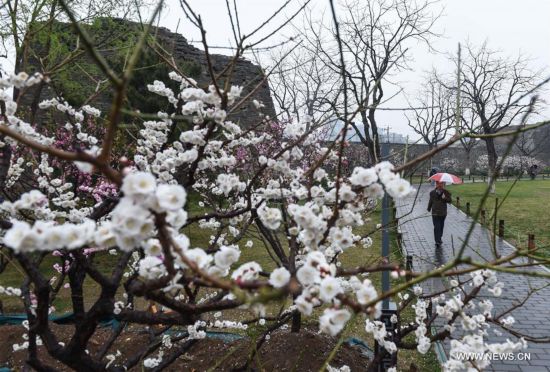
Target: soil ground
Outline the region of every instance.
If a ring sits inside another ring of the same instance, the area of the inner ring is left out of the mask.
[[[251,370],[258,371],[318,371],[321,367],[337,343],[337,339],[310,331],[304,330],[295,335],[286,330],[280,330],[273,333],[260,349],[250,366]],[[188,351],[178,358],[165,371],[206,371],[210,369],[217,371],[233,371],[243,366],[255,343],[247,338],[225,343],[222,339],[206,338],[195,343]],[[27,350],[13,352],[13,344],[20,344],[24,341],[23,334],[27,331],[21,326],[0,326],[0,366],[20,370],[24,369]],[[130,328],[122,333],[115,344],[111,347],[109,354],[118,350],[123,354],[116,361],[120,362],[140,351],[148,344],[148,334],[142,329],[134,329]],[[365,371],[368,360],[359,349],[343,344],[330,364],[334,367],[349,366],[352,371]],[[89,342],[89,353],[95,353],[106,341],[112,332],[110,328],[100,328]],[[39,356],[45,363],[59,371],[69,371],[72,370],[50,357],[44,347],[39,347]],[[60,341],[66,342],[74,330],[72,325],[53,325],[52,329]],[[133,370],[138,371],[143,370],[140,362]],[[171,352],[167,349],[165,355]]]

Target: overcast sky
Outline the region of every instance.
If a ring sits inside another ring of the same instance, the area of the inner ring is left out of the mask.
[[[532,69],[547,68],[545,76],[550,73],[550,25],[548,18],[550,12],[550,0],[443,0],[433,8],[435,12],[442,9],[443,15],[436,24],[436,33],[443,35],[438,39],[434,39],[432,44],[436,50],[446,53],[456,52],[458,42],[464,42],[468,40],[476,46],[487,40],[490,48],[500,50],[505,55],[513,57],[519,54],[532,58]],[[211,45],[227,46],[231,44],[231,30],[224,0],[189,0],[195,11],[201,15],[207,31],[207,39]],[[427,73],[433,68],[444,70],[449,68],[449,64],[444,55],[432,54],[423,45],[414,49],[412,70],[400,73],[397,77],[406,94],[412,97]],[[245,34],[256,27],[284,3],[284,0],[237,0],[242,30]],[[189,40],[199,40],[199,34],[185,18],[177,0],[167,0],[168,9],[163,12],[160,25],[183,34]],[[407,134],[416,137],[408,126],[402,112],[380,112],[379,119],[382,127],[389,125],[392,131]],[[384,105],[388,107],[407,107],[407,100],[401,95]],[[328,0],[313,0],[315,11],[319,13],[327,9]],[[271,42],[282,40],[292,34],[290,28],[282,31]],[[298,6],[300,2],[296,1],[286,12],[287,17]],[[216,50],[217,53],[228,53],[221,50]]]
[[[406,107],[408,103],[403,94],[413,97],[427,73],[434,68],[442,72],[451,68],[445,53],[456,53],[458,43],[469,41],[476,46],[487,40],[490,49],[501,51],[503,55],[514,57],[521,55],[532,59],[531,64],[532,69],[546,69],[544,77],[550,76],[550,22],[548,18],[550,11],[550,0],[442,0],[433,6],[433,12],[443,14],[436,24],[435,32],[442,36],[433,39],[431,45],[443,54],[430,53],[425,45],[413,46],[411,70],[401,72],[391,80],[397,80],[404,92],[385,104],[384,107]],[[224,0],[188,0],[195,12],[201,15],[207,32],[207,38],[210,45],[221,46],[232,46],[232,36],[230,24]],[[242,33],[246,34],[257,27],[286,2],[286,0],[237,0]],[[159,21],[159,25],[181,34],[189,40],[200,40],[200,35],[185,17],[178,0],[165,0],[166,6]],[[413,138],[417,137],[408,126],[403,112],[395,111],[381,111],[378,115],[379,127],[389,126],[393,132],[408,134]],[[327,11],[325,19],[330,20],[328,12],[328,0],[312,0],[313,13],[319,15]],[[272,45],[296,34],[288,27],[278,32],[276,36],[263,44],[265,46]],[[302,0],[292,0],[290,5],[272,25],[278,25],[302,4]],[[392,95],[396,90],[386,86],[385,91],[387,97]],[[550,102],[550,88],[541,97]],[[231,51],[214,49],[215,53],[227,54]],[[543,112],[544,118],[550,118],[550,108]],[[2,58],[2,65],[11,63]]]

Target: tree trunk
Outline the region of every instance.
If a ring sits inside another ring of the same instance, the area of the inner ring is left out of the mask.
[[[468,176],[470,175],[471,163],[471,155],[469,150],[465,150],[466,156],[466,167],[464,173],[467,177]]]
[[[432,155],[429,159],[429,166],[428,173],[431,172],[431,168],[432,170],[434,166],[433,163],[433,157]],[[433,148],[434,147],[432,143],[430,141],[428,144],[428,152],[430,152]]]
[[[7,175],[9,170],[11,158],[11,146],[6,143],[0,149],[0,189],[5,190],[5,183],[7,179]],[[6,107],[4,101],[0,101],[0,119],[6,120]],[[5,138],[5,135],[0,135],[0,141],[4,142]],[[0,77],[2,77],[2,73],[0,71]]]
[[[361,122],[363,125],[363,144],[367,147],[369,159],[369,165],[372,166],[379,162],[379,153],[376,153],[376,149],[375,145],[378,141],[378,136],[374,137],[374,131],[371,130],[373,136],[369,133],[370,125],[366,112],[362,109],[360,113],[361,117]]]
[[[292,275],[296,275],[296,256],[298,252],[298,245],[296,239],[292,238],[289,243],[289,247],[288,268]],[[301,328],[301,314],[298,310],[294,310],[292,315],[291,330],[292,333],[298,333]],[[293,294],[293,302],[297,296]]]
[[[293,333],[297,333],[300,331],[301,325],[301,314],[299,311],[295,310],[292,316],[291,332]]]
[[[373,146],[369,148],[369,155],[374,159],[375,159],[374,163],[377,163],[381,161],[380,156],[381,152],[380,151],[380,144],[377,124],[375,118],[375,110],[370,108],[368,117],[371,131],[372,135]]]
[[[495,148],[494,139],[489,137],[485,139],[486,146],[488,157],[488,177],[487,179],[489,184],[491,184],[491,188],[490,192],[495,194],[495,183],[491,179],[498,177],[497,162],[498,157]]]

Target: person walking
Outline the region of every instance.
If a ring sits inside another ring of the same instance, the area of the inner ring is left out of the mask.
[[[440,247],[442,243],[442,238],[445,219],[447,215],[447,204],[452,202],[451,193],[445,189],[445,182],[436,182],[435,189],[432,190],[429,195],[429,201],[427,210],[432,213],[432,219],[434,227],[434,235],[436,247]]]

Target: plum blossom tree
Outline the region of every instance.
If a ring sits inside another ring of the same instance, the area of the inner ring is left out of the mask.
[[[498,157],[497,160],[498,162],[502,162],[502,167],[503,172],[509,175],[521,175],[527,172],[531,166],[536,165],[540,169],[544,168],[545,164],[541,161],[536,158],[528,156],[518,155],[511,155],[505,158]],[[476,162],[476,167],[484,172],[488,172],[488,155],[481,155]]]
[[[444,158],[440,163],[440,164],[442,168],[445,172],[456,172],[459,168],[459,161],[455,158]]]
[[[148,25],[131,55],[126,69],[121,75],[112,71],[105,60],[99,58],[115,93],[112,109],[107,115],[107,127],[94,133],[93,118],[106,115],[91,106],[73,107],[59,97],[41,102],[41,108],[64,112],[68,122],[63,131],[49,131],[26,122],[20,114],[22,108],[8,91],[15,87],[22,90],[46,80],[41,74],[14,74],[0,79],[0,99],[7,109],[0,122],[1,146],[9,146],[15,155],[10,165],[10,182],[18,182],[26,172],[32,173],[32,186],[0,204],[3,234],[2,245],[11,252],[26,275],[20,288],[0,287],[0,292],[22,299],[27,317],[27,339],[13,350],[28,349],[27,364],[38,370],[51,370],[36,350],[42,346],[53,358],[74,369],[89,371],[122,371],[138,366],[157,371],[170,365],[212,329],[243,329],[253,322],[266,323],[266,304],[290,302],[268,320],[271,326],[258,338],[256,351],[272,332],[290,322],[294,332],[300,329],[301,316],[311,316],[319,310],[319,330],[337,337],[359,313],[365,317],[364,328],[389,354],[407,348],[425,354],[434,342],[452,337],[451,358],[445,367],[451,370],[487,367],[488,361],[460,361],[459,352],[475,350],[510,352],[526,347],[524,340],[494,344],[485,343],[484,334],[489,326],[510,327],[513,321],[506,311],[496,312],[486,294],[500,296],[504,289],[497,276],[498,267],[528,253],[519,250],[497,261],[477,262],[463,255],[464,245],[453,260],[428,273],[406,271],[398,261],[346,267],[341,260],[342,253],[356,245],[372,247],[372,233],[357,233],[384,192],[394,199],[406,197],[415,190],[399,173],[432,155],[435,149],[398,167],[386,161],[345,172],[343,154],[348,120],[332,145],[323,145],[316,135],[319,128],[306,119],[282,122],[258,116],[258,125],[246,129],[226,119],[227,115],[251,97],[241,97],[242,87],[230,84],[232,66],[223,67],[230,73],[221,81],[210,64],[211,84],[203,88],[176,68],[166,77],[179,85],[174,91],[161,81],[144,82],[149,92],[173,105],[173,112],[134,113],[142,126],[132,148],[117,149],[115,144],[128,81],[147,35]],[[115,329],[97,354],[89,352],[89,343],[103,317],[112,317],[126,324],[157,326],[163,331],[153,334],[150,343],[135,354],[122,356],[112,348],[123,329]],[[51,325],[52,302],[67,283],[75,319],[69,341],[62,342]],[[379,319],[382,300],[392,297],[399,301],[395,323],[406,309],[414,309],[414,319],[390,333]],[[269,270],[258,262],[243,260],[243,249],[255,249],[251,236],[261,241],[275,268]],[[383,293],[367,275],[388,270],[396,277],[409,279]],[[453,277],[448,288],[438,293],[425,293],[421,285],[429,277]],[[39,266],[49,256],[60,258],[57,277],[49,278]],[[200,17],[182,0],[183,9],[202,34],[208,63],[208,46]],[[87,308],[84,303],[84,280],[96,282],[100,288]],[[247,308],[255,315],[250,319],[232,320],[230,310]],[[94,259],[102,254],[112,255],[113,263],[105,272]],[[149,312],[139,305],[139,298],[161,305],[165,311]],[[232,64],[244,50],[244,40],[256,32],[242,36],[233,29],[239,46]],[[432,334],[431,327],[437,319],[444,319],[445,327]],[[382,354],[368,362],[371,370],[380,364]],[[166,331],[177,326],[185,328],[181,336]],[[200,231],[207,241],[192,236],[189,231]],[[253,360],[255,351],[248,356],[244,370]],[[168,135],[176,128],[178,136]]]

